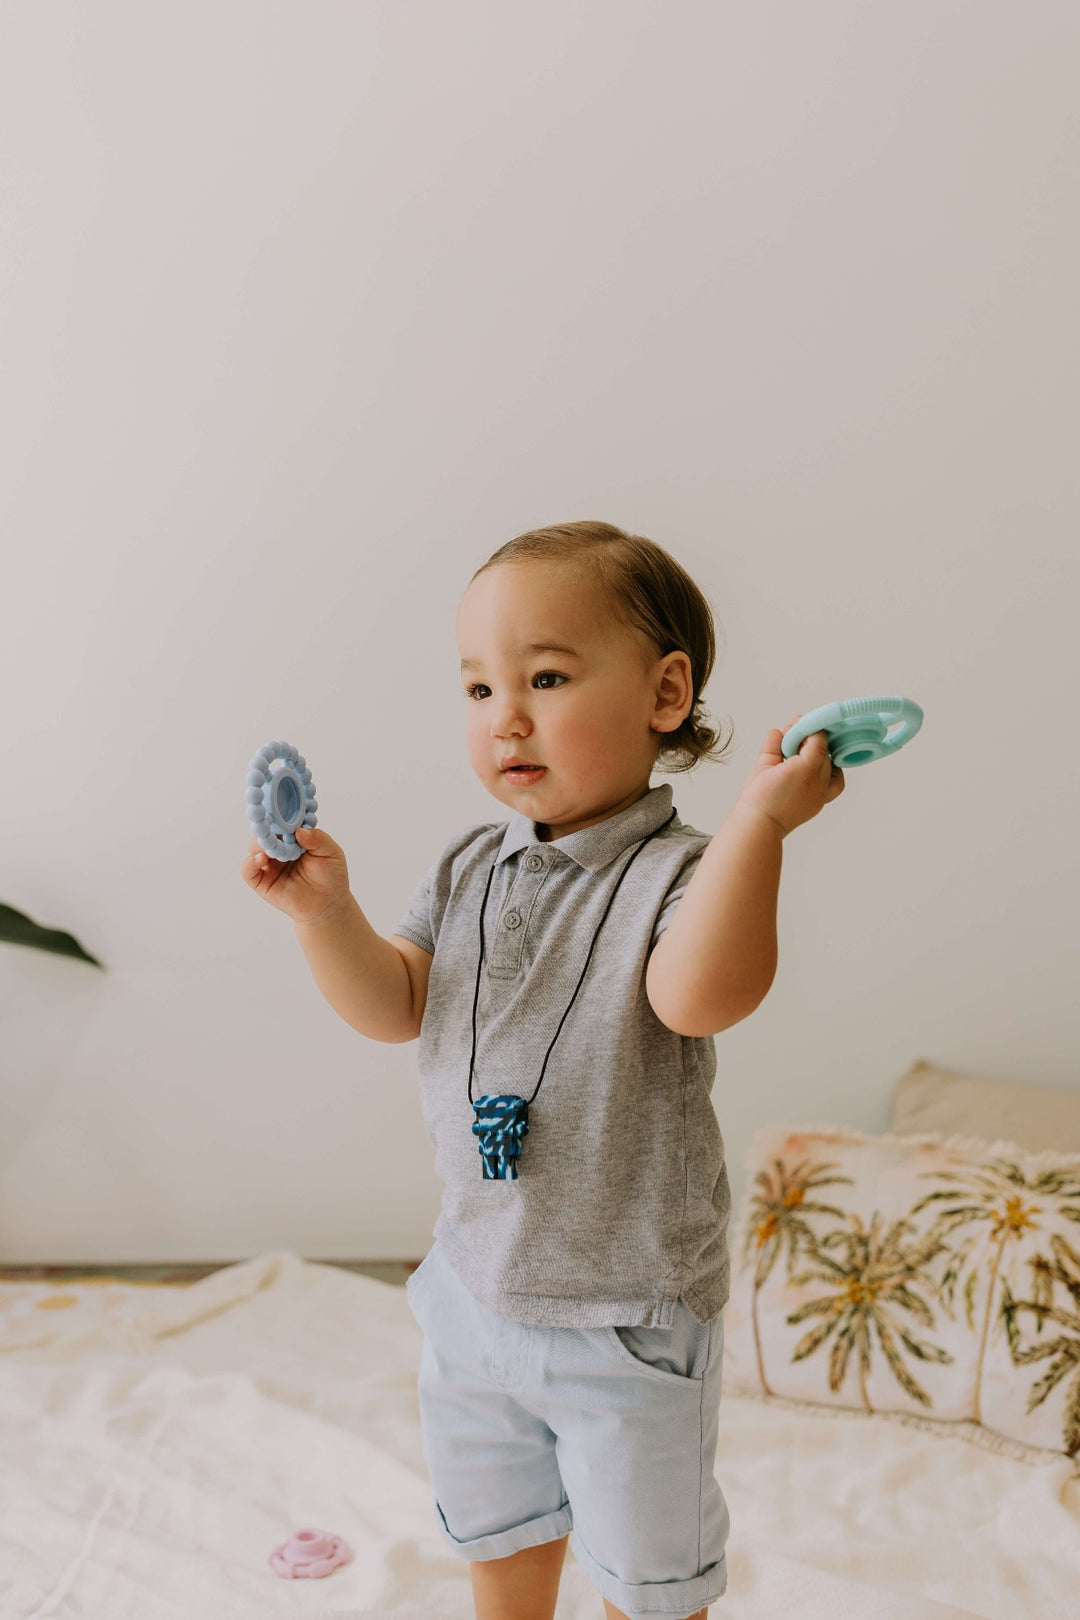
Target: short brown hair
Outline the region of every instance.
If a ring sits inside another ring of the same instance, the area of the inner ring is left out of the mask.
[[[473,574],[470,584],[483,572],[505,562],[536,560],[572,563],[604,590],[617,620],[642,633],[659,655],[684,650],[690,661],[694,702],[681,724],[674,732],[661,732],[655,769],[668,775],[692,770],[702,759],[721,764],[735,730],[718,746],[719,732],[705,724],[701,694],[709,679],[716,655],[713,618],[709,602],[690,576],[666,550],[646,537],[630,534],[606,522],[585,520],[533,529],[506,542]]]

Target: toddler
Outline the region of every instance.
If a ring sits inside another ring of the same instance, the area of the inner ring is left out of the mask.
[[[776,913],[783,838],[844,790],[820,731],[785,761],[780,727],[770,731],[729,815],[713,837],[681,822],[668,785],[649,787],[653,770],[682,771],[721,754],[700,702],[715,659],[712,614],[700,589],[664,548],[603,522],[576,522],[529,532],[503,545],[473,576],[457,610],[469,763],[508,818],[461,828],[434,859],[392,937],[377,935],[351,893],[344,851],[322,828],[297,832],[307,858],[277,864],[252,841],[242,877],[290,919],[318,986],[337,1014],[371,1040],[418,1043],[419,1096],[443,1196],[431,1247],[406,1288],[423,1340],[417,1396],[438,1532],[470,1566],[477,1620],[552,1620],[568,1536],[610,1619],[700,1620],[726,1589],[727,1505],[715,1475],[731,1204],[722,1137],[711,1100],[717,1034],[748,1016],[764,999],[777,969]]]

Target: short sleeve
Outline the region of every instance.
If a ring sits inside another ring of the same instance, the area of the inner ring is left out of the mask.
[[[416,887],[407,913],[394,930],[395,933],[410,940],[429,953],[434,955],[435,945],[431,915],[431,891],[442,857],[440,856]]]
[[[672,918],[704,853],[703,850],[696,853],[692,859],[681,868],[665,897],[654,926],[650,942],[650,951],[655,947]]]
[[[494,829],[497,823],[472,824],[455,834],[432,864],[415,889],[409,909],[394,931],[431,954],[435,953],[440,925],[453,887],[455,862],[479,836]]]

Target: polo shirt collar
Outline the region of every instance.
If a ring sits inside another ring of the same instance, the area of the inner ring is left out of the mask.
[[[565,852],[584,868],[593,872],[600,871],[628,847],[658,829],[671,816],[673,788],[669,782],[653,788],[625,810],[590,827],[544,843],[537,838],[535,821],[516,811],[508,823],[495,865],[526,847],[552,848]]]

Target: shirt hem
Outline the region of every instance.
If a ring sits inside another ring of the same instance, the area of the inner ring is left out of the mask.
[[[448,1261],[464,1286],[486,1308],[511,1320],[532,1326],[593,1328],[624,1326],[673,1326],[676,1301],[682,1297],[699,1321],[710,1320],[699,1316],[702,1294],[695,1288],[681,1288],[673,1295],[664,1295],[659,1299],[596,1300],[532,1294],[506,1294],[491,1290],[483,1276],[474,1272],[441,1218],[436,1224],[433,1236],[439,1243]],[[727,1294],[712,1316],[718,1315],[727,1299]]]

